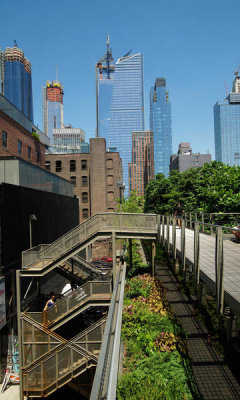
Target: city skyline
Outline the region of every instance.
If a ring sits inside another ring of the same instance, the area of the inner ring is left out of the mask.
[[[41,89],[47,79],[55,79],[56,64],[58,66],[59,80],[63,82],[65,95],[64,110],[66,122],[76,127],[81,126],[86,133],[87,139],[95,134],[96,127],[95,80],[95,63],[104,53],[103,44],[109,32],[114,55],[124,55],[133,47],[133,52],[141,52],[144,56],[145,113],[146,129],[148,129],[149,113],[148,99],[150,87],[157,76],[163,76],[167,79],[172,106],[173,153],[177,151],[179,141],[191,141],[193,150],[204,153],[208,150],[214,155],[213,103],[225,96],[225,82],[229,88],[235,71],[240,63],[240,51],[236,33],[236,27],[238,23],[237,15],[233,11],[238,5],[237,1],[226,2],[213,0],[209,3],[205,0],[197,3],[185,0],[180,3],[174,0],[170,3],[153,1],[146,5],[142,2],[123,2],[122,6],[102,4],[97,13],[92,13],[97,4],[94,0],[91,4],[79,4],[72,0],[58,2],[54,0],[50,3],[45,1],[34,5],[28,0],[20,2],[3,0],[1,4],[2,21],[0,26],[1,48],[11,46],[15,38],[32,65],[34,108],[34,122],[42,127],[42,107]],[[11,24],[8,23],[11,12]],[[222,29],[227,23],[228,29]],[[158,23],[161,14],[161,24]],[[21,20],[17,17],[21,13]]]

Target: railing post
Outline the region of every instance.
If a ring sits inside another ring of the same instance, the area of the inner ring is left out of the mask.
[[[215,272],[216,288],[217,310],[217,312],[223,314],[224,306],[224,297],[223,276],[223,270],[224,266],[223,257],[223,240],[222,227],[217,227],[216,230],[216,237],[215,258]]]
[[[113,267],[113,286],[115,285],[116,275],[117,275],[116,266],[116,233],[114,232],[112,232],[112,251]]]
[[[189,217],[190,222],[189,222],[191,230],[192,228],[192,213],[191,211]]]
[[[160,242],[160,233],[161,225],[160,227],[161,221],[161,216],[159,215],[157,215],[157,234],[158,242]]]
[[[22,332],[21,310],[21,281],[20,270],[16,270],[16,278],[17,298],[17,310],[18,330],[18,340],[19,360],[19,388],[20,400],[23,400],[24,396],[23,395],[23,374],[22,370],[23,364],[22,340],[23,337]]]
[[[199,242],[199,223],[196,223],[195,221],[194,230],[194,270],[195,282],[198,286],[199,285],[200,277],[199,258],[200,251]]]
[[[170,250],[170,242],[169,238],[170,230],[170,217],[168,216],[166,217],[167,227],[167,233],[166,237],[167,243],[167,251],[169,254]]]
[[[155,241],[152,241],[151,253],[151,257],[152,271],[152,276],[154,279],[155,275],[155,266],[156,250],[156,245]]]
[[[132,239],[129,239],[129,266],[131,270],[132,267]]]
[[[185,219],[182,218],[182,219],[181,223],[182,221],[181,236],[181,260],[183,271],[185,272],[186,267],[185,262]]]
[[[202,224],[202,228],[201,231],[204,232],[204,213],[201,213]]]
[[[173,216],[172,234],[172,244],[173,258],[176,259],[176,220]]]
[[[162,219],[162,242],[164,246],[165,243],[165,217],[163,214]]]
[[[213,226],[212,228],[213,220],[213,214],[210,214],[210,233],[212,236],[213,232]]]

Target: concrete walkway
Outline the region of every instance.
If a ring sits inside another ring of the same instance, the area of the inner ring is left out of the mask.
[[[208,333],[205,327],[201,325],[194,314],[194,310],[190,300],[180,291],[179,286],[175,277],[167,267],[156,266],[156,277],[164,284],[167,289],[167,299],[171,306],[176,317],[188,334],[187,343],[190,357],[192,361],[192,367],[196,382],[200,392],[204,400],[240,400],[240,387],[227,365],[224,361],[219,358],[212,347],[208,345],[207,337]]]
[[[0,393],[0,399],[3,400],[19,400],[20,396],[19,395],[19,385],[17,384],[10,384],[7,388],[3,393]],[[0,389],[1,387],[3,385],[0,385]]]

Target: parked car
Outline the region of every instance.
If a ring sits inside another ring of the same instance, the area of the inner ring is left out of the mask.
[[[102,256],[101,261],[108,262],[112,263],[113,261],[114,260],[110,257],[103,257]]]

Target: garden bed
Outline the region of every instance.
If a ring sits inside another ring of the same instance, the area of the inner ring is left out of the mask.
[[[194,380],[185,342],[185,334],[182,329],[177,323],[169,308],[165,295],[166,290],[164,286],[147,274],[134,277],[127,281],[125,289],[125,299],[123,316],[122,335],[122,339],[124,342],[124,348],[123,371],[118,383],[117,394],[117,400],[160,400],[181,400],[200,399]]]

